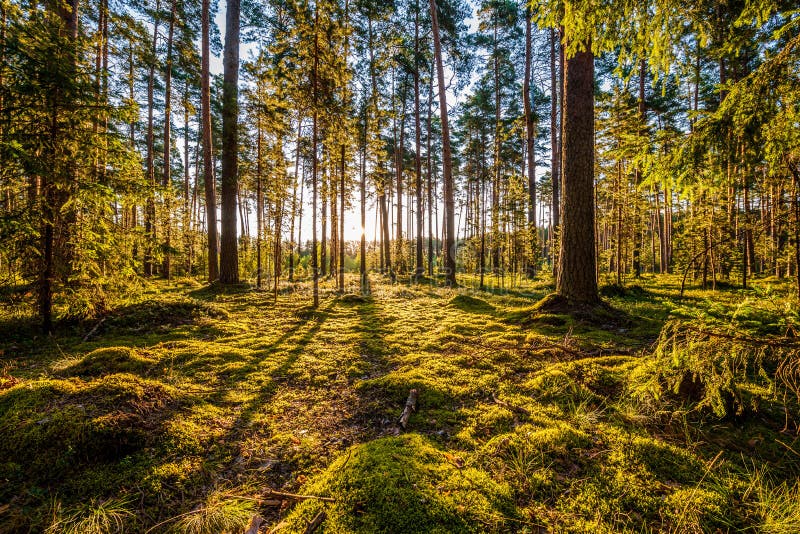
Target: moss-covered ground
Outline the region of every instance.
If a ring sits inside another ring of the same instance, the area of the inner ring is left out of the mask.
[[[327,281],[319,307],[312,310],[306,285],[296,284],[277,295],[245,287],[222,290],[187,280],[151,283],[101,318],[61,326],[56,337],[38,337],[33,320],[9,306],[0,321],[0,532],[243,532],[255,514],[265,519],[261,532],[302,532],[321,511],[319,532],[800,532],[800,446],[797,433],[798,403],[791,381],[798,377],[798,311],[781,282],[762,281],[752,290],[689,291],[679,299],[679,278],[646,279],[632,289],[604,288],[608,307],[589,317],[543,312],[536,305],[552,288],[542,280],[503,290],[447,289],[432,283],[395,283],[373,275],[370,295],[336,294]],[[397,421],[412,387],[419,391],[418,408],[403,431]]]

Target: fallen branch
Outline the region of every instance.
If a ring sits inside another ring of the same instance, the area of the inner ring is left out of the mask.
[[[310,495],[302,495],[283,492],[278,491],[274,490],[268,490],[267,494],[268,496],[281,497],[286,499],[295,500],[299,501],[312,499],[319,500],[325,502],[335,502],[335,498]]]
[[[326,517],[326,512],[323,510],[317,514],[307,526],[303,534],[310,534],[314,532],[322,523]]]
[[[399,421],[401,426],[405,429],[409,420],[411,413],[416,411],[417,397],[418,394],[417,389],[411,389],[403,411],[400,417]]]
[[[104,317],[100,319],[100,320],[84,337],[82,341],[85,342],[93,335],[104,322],[107,319]]]
[[[497,398],[493,391],[492,396],[493,401],[500,406],[505,408],[509,410],[529,417],[531,416],[531,412],[526,409],[501,400]]]

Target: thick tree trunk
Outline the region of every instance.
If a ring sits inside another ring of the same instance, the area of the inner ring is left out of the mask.
[[[222,157],[221,206],[220,283],[234,284],[239,282],[238,261],[237,216],[238,168],[238,93],[240,14],[240,0],[227,0],[225,45],[223,58]]]
[[[218,239],[217,224],[216,191],[216,182],[214,169],[210,101],[210,72],[209,68],[210,54],[210,0],[202,0],[201,33],[202,46],[201,63],[201,95],[202,123],[203,167],[206,212],[206,222],[208,241],[208,281],[213,282],[219,278]]]
[[[595,220],[594,171],[594,58],[588,41],[582,49],[566,62],[565,75],[565,92],[562,158],[564,206],[557,285],[556,292],[573,303],[591,304],[599,301],[596,272]]]
[[[454,195],[453,186],[452,163],[446,94],[446,90],[437,12],[436,0],[429,0],[432,22],[432,31],[434,43],[434,53],[436,62],[442,134],[442,143],[445,221],[444,228],[444,268],[446,285],[457,286],[456,277],[455,245]]]
[[[492,199],[491,256],[492,270],[495,275],[500,273],[501,238],[499,225],[500,221],[500,187],[501,163],[500,159],[501,147],[501,107],[499,69],[499,57],[497,49],[497,22],[495,16],[493,32],[493,68],[495,103],[494,151],[493,164]]]

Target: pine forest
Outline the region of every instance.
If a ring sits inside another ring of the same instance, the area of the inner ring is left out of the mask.
[[[800,533],[800,6],[781,0],[100,0],[0,0],[0,533],[92,534],[439,533]]]

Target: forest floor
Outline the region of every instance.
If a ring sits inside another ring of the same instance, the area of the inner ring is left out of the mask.
[[[266,521],[260,532],[305,532],[316,517],[319,532],[800,532],[800,445],[797,432],[798,402],[791,381],[797,374],[798,307],[782,293],[790,288],[777,281],[757,281],[756,290],[689,291],[680,299],[678,277],[648,278],[627,289],[604,288],[605,300],[613,307],[582,317],[543,313],[535,306],[553,287],[539,281],[507,290],[448,289],[429,283],[395,283],[373,274],[370,295],[335,294],[328,280],[318,309],[311,309],[307,285],[298,284],[278,294],[244,288],[221,290],[187,280],[152,282],[101,319],[62,325],[57,337],[36,337],[33,322],[6,307],[0,329],[0,532],[153,532],[242,533],[256,513]],[[418,389],[418,405],[405,430],[397,423],[411,389]]]

